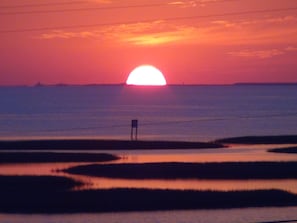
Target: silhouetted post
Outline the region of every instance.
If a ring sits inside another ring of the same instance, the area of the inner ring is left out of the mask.
[[[135,140],[136,141],[137,141],[138,129],[138,121],[137,119],[133,119],[132,121],[131,119],[131,141]],[[133,129],[134,130],[135,128],[135,135],[134,133]]]

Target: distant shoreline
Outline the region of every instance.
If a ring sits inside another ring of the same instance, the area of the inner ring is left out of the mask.
[[[132,150],[143,149],[141,150],[150,149],[213,149],[225,147],[222,144],[210,142],[201,142],[179,141],[146,141],[138,140],[140,141],[120,140],[111,140],[89,139],[50,139],[48,140],[4,140],[0,141],[0,150]]]
[[[0,140],[0,150],[124,150],[169,149],[214,149],[227,147],[228,144],[244,144],[248,145],[253,144],[297,144],[297,135],[275,135],[273,136],[248,136],[225,138],[219,139],[209,142],[181,141],[173,141],[141,140],[137,141],[125,140],[92,139],[39,139],[17,140]]]
[[[74,174],[95,177],[99,177],[121,179],[135,179],[139,180],[148,179],[162,179],[160,180],[179,179],[228,180],[248,180],[263,179],[267,180],[274,179],[297,179],[297,162],[274,162],[262,161],[254,162],[223,162],[201,163],[176,162],[156,163],[141,163],[99,164],[95,164],[74,166],[62,171],[70,174]]]
[[[89,87],[110,86],[127,86],[125,83],[111,83],[107,84],[101,83],[79,84],[73,84],[61,83],[53,84],[41,83],[39,82],[33,85],[0,85],[0,87],[51,87]],[[236,82],[238,83],[222,84],[202,84],[204,83],[197,84],[199,83],[193,84],[168,84],[164,87],[169,86],[219,86],[247,86],[251,85],[259,86],[263,85],[264,86],[285,85],[297,85],[297,82]],[[160,86],[148,86],[151,87],[155,87],[160,88]],[[128,86],[130,87],[138,87],[136,86]],[[161,86],[161,88],[163,87],[165,86]]]
[[[269,149],[268,152],[279,153],[295,154],[297,154],[297,146],[292,147],[282,148]]]
[[[250,136],[234,137],[218,139],[213,142],[224,144],[248,144],[246,145],[253,144],[297,144],[297,135],[275,135],[271,136]]]
[[[120,159],[120,157],[111,154],[103,153],[88,153],[82,152],[78,153],[60,152],[0,152],[0,164],[11,164],[13,163],[18,164],[23,163],[21,164],[30,163],[57,163],[78,162],[102,162],[115,161]]]

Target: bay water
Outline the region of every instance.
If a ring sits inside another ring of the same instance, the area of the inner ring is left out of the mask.
[[[236,85],[214,86],[178,86],[150,87],[115,85],[101,85],[97,86],[56,86],[34,87],[0,87],[0,138],[73,137],[130,139],[131,119],[137,119],[139,124],[139,139],[148,140],[179,140],[204,141],[213,140],[218,138],[249,135],[274,135],[295,134],[297,130],[297,85]]]
[[[55,86],[33,87],[0,87],[0,139],[67,138],[92,138],[115,139],[130,139],[131,119],[137,119],[139,123],[139,139],[148,140],[170,140],[211,141],[219,138],[250,135],[284,135],[297,133],[297,85],[237,85],[215,86],[176,86],[154,87],[138,87],[119,85],[101,85],[96,86]],[[222,210],[157,211],[147,212],[88,214],[42,215],[0,214],[0,222],[31,222],[35,223],[52,222],[182,222],[257,222],[280,221],[295,222],[297,207],[285,207],[283,208],[253,208]],[[204,150],[198,153],[191,151],[176,151],[172,154],[168,151],[142,151],[128,152],[119,155],[126,156],[128,161],[139,162],[149,159],[183,159],[188,156],[192,159],[205,159],[209,161],[246,161],[258,159],[263,160],[296,160],[297,158],[289,155],[268,154],[263,150],[242,147],[212,151]],[[15,174],[13,165],[0,168],[5,172],[10,171]],[[281,182],[280,189],[291,182]],[[45,167],[45,173],[50,173],[51,167]],[[30,170],[30,165],[21,169]],[[296,185],[294,179],[291,184]],[[229,181],[225,185],[231,185]]]

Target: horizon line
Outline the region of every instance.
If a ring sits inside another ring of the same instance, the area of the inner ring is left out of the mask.
[[[156,87],[177,86],[224,86],[245,85],[297,85],[297,82],[235,82],[233,83],[212,83],[208,84],[204,83],[199,83],[187,84],[183,83],[177,84],[179,83],[173,84],[167,84],[164,86],[140,86],[134,85],[131,87]],[[127,85],[125,82],[119,83],[96,83],[76,84],[62,83],[50,84],[38,82],[37,83],[33,85],[28,84],[14,84],[0,85],[0,87],[57,87],[84,86],[129,86],[131,85]]]

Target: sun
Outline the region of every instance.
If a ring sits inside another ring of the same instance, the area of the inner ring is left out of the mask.
[[[150,86],[163,86],[167,84],[165,79],[164,76],[160,70],[155,67],[151,65],[141,65],[132,70],[127,79],[126,82],[127,85],[131,85]]]

